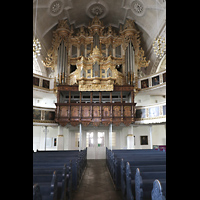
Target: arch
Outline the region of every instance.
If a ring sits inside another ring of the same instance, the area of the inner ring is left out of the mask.
[[[156,70],[156,73],[160,71],[161,71],[165,70],[163,69],[164,65],[166,70],[166,53],[161,60]]]

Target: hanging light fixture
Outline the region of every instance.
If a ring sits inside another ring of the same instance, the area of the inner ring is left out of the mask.
[[[33,58],[37,58],[37,56],[40,56],[41,45],[38,39],[35,38],[36,34],[36,26],[37,16],[37,12],[38,0],[36,2],[36,7],[35,22],[35,29],[34,33],[33,46]]]
[[[153,43],[154,53],[157,55],[155,56],[161,59],[164,55],[166,50],[166,48],[165,37],[162,37],[160,36],[156,38],[155,39]],[[157,12],[157,31],[158,29],[158,11]],[[157,0],[156,3],[156,10],[158,10],[157,8]]]
[[[33,57],[36,58],[38,57],[36,56],[40,56],[41,45],[39,41],[39,40],[34,38],[33,41]]]
[[[156,38],[155,39],[153,43],[154,52],[156,55],[156,57],[159,57],[161,59],[163,57],[166,50],[166,48],[165,37],[158,36],[160,37]]]

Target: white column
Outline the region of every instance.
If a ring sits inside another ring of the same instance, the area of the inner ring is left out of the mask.
[[[60,125],[58,125],[58,129],[57,144],[57,150],[64,150],[64,140],[63,131],[63,127]]]
[[[82,149],[82,124],[80,122],[79,129],[80,136],[79,139],[79,151],[83,150]]]
[[[69,140],[70,142],[69,135],[69,128],[65,127],[64,130],[64,135],[63,133],[64,137],[64,150],[69,150],[70,149],[69,146]]]
[[[153,149],[152,142],[152,125],[150,125],[150,149]]]
[[[129,130],[129,134],[127,136],[127,149],[134,149],[134,142],[133,129],[133,125],[130,125]]]
[[[112,123],[110,123],[109,128],[109,149],[112,150]]]
[[[45,141],[44,148],[46,152],[46,145],[47,133],[49,130],[47,130],[47,126],[44,127],[46,128],[42,131],[45,133]]]

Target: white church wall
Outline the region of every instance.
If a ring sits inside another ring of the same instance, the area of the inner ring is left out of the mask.
[[[40,150],[45,150],[45,134],[44,130],[45,130],[44,126],[33,126],[33,150],[36,151],[37,149]],[[58,145],[54,146],[54,139],[55,137],[57,141],[58,129],[58,127],[52,127],[48,126],[47,129],[47,137],[46,150],[57,150],[57,146]],[[64,139],[66,139],[68,135],[68,130],[64,127],[63,133],[64,137]],[[68,143],[66,142],[64,142],[64,149],[67,149]]]
[[[152,145],[166,145],[166,124],[163,124],[159,125],[153,125],[152,128]]]
[[[47,145],[46,150],[57,150],[57,146],[54,146],[54,138],[57,138],[58,132],[57,133],[58,128],[56,127],[48,127],[47,130],[49,130],[47,134],[48,143],[48,147]],[[45,135],[44,131],[43,133]],[[42,129],[44,130],[44,128]]]
[[[144,95],[144,94],[142,95],[138,94],[135,98],[135,100],[134,98],[135,102],[136,104],[137,102],[136,107],[141,106],[155,105],[155,107],[158,102],[158,104],[161,103],[166,102],[166,101],[165,97],[164,97],[160,95]]]
[[[151,144],[150,135],[150,126],[147,126],[143,125],[145,126],[139,126],[133,127],[133,134],[135,137],[135,149],[150,149],[152,148],[150,142]],[[141,145],[141,136],[147,136],[148,138],[148,144],[146,145]]]
[[[55,103],[57,102],[56,98],[51,98],[53,99],[47,98],[33,98],[33,106],[35,106],[47,108],[56,108]]]
[[[119,137],[120,141],[120,149],[127,149],[127,136],[129,131],[129,127],[123,127],[120,133],[120,139]]]
[[[33,126],[33,150],[36,151],[37,149],[41,149],[40,148],[41,139],[40,141],[41,134],[41,126]]]
[[[127,136],[128,134],[132,134],[133,129],[133,134],[135,141],[134,140],[135,145],[135,149],[148,149],[153,148],[153,145],[166,145],[166,131],[165,124],[161,124],[161,125],[145,125],[133,126],[132,130],[130,126],[128,127],[113,127],[113,132],[117,133],[116,134],[116,137],[115,146],[113,146],[113,149],[126,149],[127,147]],[[45,148],[45,137],[44,126],[33,126],[33,149],[34,151],[39,150],[44,150]],[[80,149],[76,145],[76,140],[75,135],[79,132],[77,127],[77,131],[75,130],[70,130],[70,128],[65,127],[63,128],[64,146],[64,150],[76,150]],[[57,138],[58,132],[58,128],[57,126],[55,127],[48,127],[47,130],[48,130],[47,137],[47,145],[46,150],[56,150],[58,146],[54,146],[54,138]],[[90,127],[94,130],[98,131],[105,131],[105,147],[109,147],[109,134],[108,130],[102,127],[101,128],[95,127]],[[84,149],[86,146],[86,134],[87,130],[83,130],[82,135],[82,148]],[[141,145],[141,136],[147,136],[148,138],[148,144],[146,145]],[[152,126],[151,131],[152,134],[150,134],[150,127]],[[151,135],[152,135],[152,139],[151,140]]]

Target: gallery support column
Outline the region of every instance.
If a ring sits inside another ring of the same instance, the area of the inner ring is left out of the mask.
[[[150,149],[153,149],[152,142],[152,126],[151,124],[149,128],[150,130]]]
[[[60,125],[58,125],[58,129],[57,142],[57,150],[64,150],[64,140],[63,131],[63,127]]]
[[[129,134],[127,136],[127,149],[134,149],[135,147],[134,146],[134,142],[133,129],[133,125],[132,125],[128,128],[131,128],[129,130]]]
[[[82,124],[80,122],[79,129],[79,134],[80,132],[79,141],[79,151],[83,150],[82,149]]]
[[[112,150],[112,123],[110,123],[109,128],[109,149]]]
[[[45,133],[45,140],[44,149],[46,152],[46,144],[47,136],[47,132],[50,130],[47,130],[47,126],[44,127],[46,128],[42,131]]]

